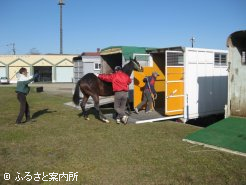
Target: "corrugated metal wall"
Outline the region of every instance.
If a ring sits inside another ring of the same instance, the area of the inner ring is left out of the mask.
[[[229,47],[229,54],[230,60],[229,58],[230,64],[229,79],[228,84],[229,82],[229,95],[228,99],[229,103],[229,115],[234,116],[246,117],[246,65],[242,63],[242,55],[237,47],[231,47],[233,46]]]

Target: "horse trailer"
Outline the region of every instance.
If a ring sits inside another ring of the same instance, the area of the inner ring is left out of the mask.
[[[150,54],[148,65],[144,67],[144,73],[134,72],[134,107],[138,105],[141,101],[144,84],[142,79],[146,76],[150,76],[154,70],[159,74],[156,80],[155,87],[158,96],[155,102],[155,111],[159,112],[163,117],[163,119],[181,117],[185,121],[214,114],[224,113],[224,107],[227,101],[227,50],[206,49],[183,47],[171,47],[169,48],[151,49],[146,51]],[[162,120],[159,117],[158,120]],[[156,121],[153,118],[152,121]]]
[[[150,76],[154,70],[159,74],[155,83],[155,88],[157,92],[157,97],[154,108],[156,113],[154,118],[149,115],[135,123],[158,121],[175,118],[183,118],[185,122],[188,120],[215,114],[224,113],[224,108],[227,101],[227,50],[207,49],[183,47],[152,48],[121,46],[116,46],[114,47],[109,47],[101,50],[100,54],[102,58],[102,73],[109,73],[113,72],[114,67],[118,65],[123,66],[127,63],[130,57],[136,57],[137,61],[143,66],[144,72],[138,72],[134,71],[131,77],[133,82],[130,86],[129,97],[135,107],[140,103],[142,99],[144,83],[143,80],[145,76]]]
[[[228,51],[229,51],[228,56],[228,73],[229,71],[228,80],[228,99],[226,111],[226,117],[232,116],[241,117],[246,117],[246,30],[242,30],[244,31],[238,31],[233,33],[228,37],[227,41]]]

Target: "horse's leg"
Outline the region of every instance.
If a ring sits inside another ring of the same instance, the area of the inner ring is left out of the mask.
[[[82,110],[82,114],[86,120],[89,120],[87,110],[86,112],[85,106],[88,100],[89,96],[85,94],[83,94],[83,98],[80,104]]]
[[[99,119],[107,123],[109,123],[109,121],[102,113],[99,107],[99,96],[97,95],[93,95],[92,97],[94,101],[94,106],[97,112]]]

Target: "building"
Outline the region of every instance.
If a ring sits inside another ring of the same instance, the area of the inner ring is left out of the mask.
[[[72,82],[73,80],[73,58],[77,55],[68,55],[48,54],[46,55],[0,55],[0,77],[8,77],[10,81],[10,83],[16,83],[17,79],[16,78],[16,74],[19,70],[22,67],[28,68],[27,69],[30,74],[38,73],[39,77],[36,81],[43,82]]]
[[[100,49],[97,49],[97,52],[84,52],[80,55],[76,57],[73,58],[74,64],[74,83],[78,83],[76,82],[86,74],[89,73],[101,73],[101,67],[102,59],[100,55]]]

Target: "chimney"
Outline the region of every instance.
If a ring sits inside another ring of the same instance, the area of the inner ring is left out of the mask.
[[[100,51],[100,48],[97,48],[97,53],[101,52]]]

